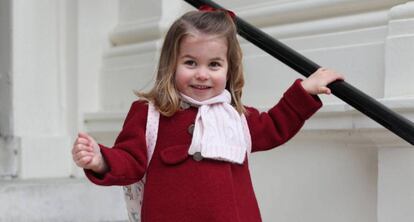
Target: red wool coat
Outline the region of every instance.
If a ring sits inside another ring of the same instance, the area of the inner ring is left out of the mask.
[[[147,177],[142,210],[142,222],[260,222],[261,218],[250,176],[247,157],[243,165],[207,159],[197,161],[187,154],[191,140],[191,134],[188,129],[194,122],[197,112],[197,108],[193,107],[180,111],[171,117],[166,117],[161,115],[157,141],[154,154],[147,169],[147,161],[145,133],[148,105],[142,101],[136,101],[132,105],[124,123],[123,128],[116,140],[113,148],[108,148],[100,144],[102,154],[111,170],[103,175],[97,175],[89,170],[85,170],[86,176],[94,183],[100,185],[127,185],[139,181],[146,172]],[[268,150],[284,143],[297,133],[307,119],[319,109],[322,104],[318,97],[309,95],[300,85],[300,80],[297,80],[284,94],[280,102],[267,112],[260,113],[254,108],[246,107],[248,111],[247,118],[252,141],[252,152]]]

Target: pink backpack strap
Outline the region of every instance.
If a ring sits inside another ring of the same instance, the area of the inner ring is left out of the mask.
[[[154,105],[150,102],[148,102],[148,114],[146,128],[146,138],[147,148],[148,166],[149,164],[151,159],[155,148],[155,146],[157,139],[159,123],[160,114],[156,109]]]
[[[129,185],[123,187],[125,201],[128,213],[128,217],[130,222],[141,222],[141,212],[143,196],[144,189],[146,181],[146,174],[140,181],[133,184]],[[148,110],[146,128],[147,158],[148,156],[147,165],[149,165],[156,145],[159,123],[160,113],[156,109],[154,105],[150,102],[148,102]]]
[[[248,124],[246,116],[243,113],[241,120],[242,118],[243,129],[244,133],[247,146],[248,147],[247,152],[247,156],[248,158],[251,153],[252,148],[250,147],[252,146],[251,137]]]

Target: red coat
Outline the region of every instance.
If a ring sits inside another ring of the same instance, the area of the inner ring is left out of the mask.
[[[251,181],[247,158],[243,165],[234,164],[227,162],[205,159],[197,161],[187,154],[191,140],[191,135],[188,131],[188,127],[193,124],[197,113],[197,108],[193,107],[178,112],[171,117],[161,116],[156,147],[148,169],[147,165],[145,131],[147,116],[147,104],[142,101],[136,101],[132,105],[124,123],[123,128],[116,140],[113,149],[101,145],[101,151],[111,170],[104,175],[96,175],[91,171],[85,170],[87,177],[94,183],[100,185],[126,185],[139,181],[146,172],[147,176],[142,211],[142,222],[255,222],[262,221]],[[252,140],[252,152],[268,150],[284,143],[297,133],[307,119],[319,109],[322,104],[318,97],[309,95],[300,85],[299,79],[285,92],[279,103],[267,112],[260,113],[254,108],[246,107],[248,111],[247,118]]]

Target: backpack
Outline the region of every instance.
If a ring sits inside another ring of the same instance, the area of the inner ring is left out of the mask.
[[[141,212],[143,196],[146,179],[146,175],[145,174],[141,180],[131,185],[123,186],[124,197],[128,213],[128,217],[130,222],[141,222]],[[154,151],[157,138],[160,112],[159,113],[151,102],[148,102],[148,111],[146,127],[146,132],[147,154],[147,166],[148,166],[152,157]]]

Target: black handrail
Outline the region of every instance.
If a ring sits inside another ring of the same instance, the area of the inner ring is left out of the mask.
[[[414,145],[414,123],[385,106],[356,88],[342,80],[338,80],[328,85],[334,95],[380,124],[413,145]],[[316,71],[320,66],[272,37],[259,29],[246,22],[237,16],[235,16],[234,20],[240,35],[252,43],[306,77],[307,77]],[[213,1],[207,0],[183,0],[197,8],[203,5],[208,5],[217,9],[225,9]]]

